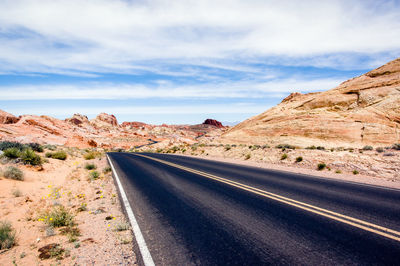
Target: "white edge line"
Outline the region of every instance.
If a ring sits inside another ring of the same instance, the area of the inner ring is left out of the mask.
[[[124,189],[123,188],[118,175],[108,155],[107,154],[107,158],[113,171],[115,178],[117,184],[119,189],[122,200],[128,216],[137,243],[142,256],[143,261],[145,265],[146,266],[153,266],[155,265],[151,255],[141,231],[129,202]]]

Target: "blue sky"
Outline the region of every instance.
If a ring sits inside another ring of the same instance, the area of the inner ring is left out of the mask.
[[[330,89],[345,80],[362,74],[400,56],[400,1],[296,1],[221,1],[217,0],[187,1],[58,0],[1,0],[0,5],[0,108],[17,115],[26,114],[50,115],[59,118],[69,117],[76,113],[82,113],[92,118],[101,112],[113,113],[120,121],[140,121],[157,124],[166,123],[199,123],[208,117],[227,122],[240,121],[262,112],[278,103],[291,92],[297,91],[305,93]]]

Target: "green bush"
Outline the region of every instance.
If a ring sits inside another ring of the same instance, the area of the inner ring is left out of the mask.
[[[0,222],[0,250],[4,249],[8,249],[15,245],[15,231],[9,222],[1,221]]]
[[[225,144],[225,151],[227,151],[231,149],[231,145],[227,144],[226,146]]]
[[[96,168],[98,167],[94,164],[92,163],[88,164],[89,163],[85,164],[85,169],[90,170],[98,169]]]
[[[245,160],[247,160],[251,158],[251,154],[250,153],[245,156]]]
[[[360,173],[356,170],[353,170],[353,174],[356,175]]]
[[[3,151],[4,152],[3,155],[8,158],[10,159],[14,159],[19,158],[20,154],[20,150],[18,148],[12,147],[14,148],[8,148]]]
[[[285,152],[283,155],[282,153],[281,160],[284,160],[288,158],[288,156]]]
[[[44,148],[52,151],[54,151],[58,148],[54,145],[47,144],[43,146]]]
[[[112,170],[110,166],[108,166],[104,168],[103,171],[104,174],[111,172]]]
[[[296,158],[296,161],[297,163],[303,161],[303,157],[300,156]]]
[[[376,150],[379,154],[380,153],[384,152],[384,149],[381,147],[377,147]]]
[[[97,158],[96,157],[96,153],[94,152],[89,152],[87,153],[83,156],[85,160],[89,160]]]
[[[98,171],[93,171],[89,173],[89,177],[92,179],[98,179],[100,175]]]
[[[324,163],[320,163],[317,165],[317,169],[320,171],[326,168],[326,164]]]
[[[40,156],[36,154],[33,150],[29,148],[30,149],[26,149],[21,152],[20,157],[23,161],[25,164],[36,165],[40,165],[42,164],[42,160]]]
[[[367,151],[373,150],[373,147],[368,145],[367,145],[363,147],[362,150]]]
[[[43,146],[39,145],[41,144],[35,143],[30,143],[25,146],[27,146],[33,150],[33,151],[38,152],[43,152],[44,148],[43,150]]]
[[[24,180],[24,176],[23,172],[19,169],[13,166],[8,166],[2,175],[6,178],[10,179],[23,181]]]
[[[16,148],[20,151],[24,149],[25,147],[26,146],[22,144],[17,142],[2,141],[1,143],[0,141],[0,150],[4,151],[5,150],[11,148]]]
[[[51,158],[61,160],[66,160],[67,157],[67,153],[64,151],[59,151],[52,153]]]
[[[280,144],[276,146],[276,148],[283,149],[296,149],[296,147],[292,145],[286,144]]]
[[[72,226],[74,225],[74,218],[72,214],[63,206],[61,205],[56,205],[58,206],[54,206],[51,210],[44,212],[41,216],[41,220],[45,222],[47,224],[53,227]]]

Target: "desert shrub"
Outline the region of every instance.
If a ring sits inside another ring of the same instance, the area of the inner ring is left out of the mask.
[[[22,150],[25,148],[25,145],[17,142],[2,141],[1,143],[0,141],[0,150],[4,151],[5,150],[11,148],[16,148],[21,151]]]
[[[324,163],[320,163],[317,165],[317,169],[320,171],[326,168],[326,164]]]
[[[283,155],[282,153],[281,160],[284,160],[288,158],[288,156],[285,152]]]
[[[61,160],[66,160],[67,157],[67,153],[64,151],[57,151],[51,154],[51,158]]]
[[[20,169],[13,166],[8,166],[4,172],[3,175],[6,179],[7,178],[15,180],[20,180],[20,181],[24,180],[24,175],[22,171]]]
[[[155,151],[158,153],[162,153],[163,151],[163,149],[161,148],[159,148]]]
[[[266,144],[262,146],[262,149],[270,148],[270,146]]]
[[[231,145],[230,146],[229,144],[225,145],[225,149],[224,147],[225,151],[227,151],[231,149]]]
[[[8,249],[15,245],[15,231],[9,222],[1,221],[0,222],[0,250],[4,249]]]
[[[111,167],[109,166],[108,166],[103,169],[103,173],[106,174],[112,171]]]
[[[25,164],[36,165],[40,165],[42,164],[42,160],[40,156],[35,153],[32,149],[28,148],[28,149],[23,150],[20,155],[20,157],[23,161]]]
[[[18,148],[12,147],[14,148],[8,148],[3,151],[3,155],[8,158],[11,159],[15,159],[19,157],[20,155],[20,150]]]
[[[85,169],[90,170],[98,169],[96,168],[98,167],[94,164],[92,163],[88,164],[89,163],[85,164]]]
[[[398,144],[393,144],[392,149],[396,150],[400,150],[400,143],[396,143]]]
[[[38,152],[42,152],[44,151],[43,146],[39,145],[41,144],[35,143],[30,143],[25,146],[27,146],[33,150],[33,151]]]
[[[245,160],[247,160],[251,158],[251,154],[250,153],[245,156]]]
[[[84,156],[83,156],[85,160],[88,160],[95,159],[97,154],[94,152],[86,152],[88,153],[84,154]]]
[[[355,170],[354,169],[352,173],[355,175],[359,174],[359,171]]]
[[[130,229],[130,227],[129,223],[123,222],[119,223],[115,226],[115,231],[125,231]]]
[[[54,145],[47,144],[43,146],[44,148],[52,151],[54,151],[58,148]]]
[[[296,149],[296,147],[292,145],[286,144],[280,144],[276,146],[276,148],[283,149]]]
[[[175,152],[179,151],[179,147],[175,146],[174,145],[171,149],[173,153],[177,153]],[[201,144],[200,147],[202,147]]]
[[[197,149],[197,145],[194,145],[191,147],[192,151],[196,151]]]
[[[303,161],[303,157],[300,156],[296,158],[296,161],[297,163]]]
[[[376,150],[379,154],[380,153],[384,152],[384,149],[381,147],[377,147]]]
[[[67,235],[69,242],[72,242],[70,243],[77,241],[78,239],[77,237],[81,235],[79,228],[74,225],[68,225],[68,226],[61,229],[60,230],[60,231],[62,235]]]
[[[12,190],[12,193],[14,197],[21,197],[22,196],[22,192],[18,189],[16,188]]]
[[[53,227],[72,226],[74,225],[74,217],[65,207],[61,205],[57,205],[52,208],[52,209],[45,212],[41,215],[41,219],[39,219],[45,222],[45,223]]]
[[[89,175],[90,179],[98,179],[100,175],[98,171],[93,171],[89,173]]]
[[[53,154],[52,152],[46,152],[45,155],[46,158],[51,158]]]
[[[336,169],[335,173],[339,174],[343,172],[341,170],[337,170]]]
[[[367,151],[373,150],[373,147],[369,145],[367,145],[363,147],[362,150]]]

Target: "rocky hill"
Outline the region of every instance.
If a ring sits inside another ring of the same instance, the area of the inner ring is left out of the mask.
[[[387,145],[400,142],[400,57],[378,68],[358,77],[345,81],[336,88],[323,92],[305,94],[297,93],[292,93],[279,104],[263,113],[247,120],[232,128],[222,135],[222,142],[263,144],[274,143],[286,143],[303,146],[312,145],[349,145],[358,146],[370,144],[380,144]]]
[[[96,118],[89,120],[87,116],[79,114],[75,114],[70,118],[63,120],[58,119],[47,116],[25,115],[18,117],[4,111],[0,110],[0,140],[17,141],[25,143],[34,142],[45,144],[65,145],[71,147],[87,148],[92,147],[129,149],[151,143],[155,140],[161,143],[157,146],[162,146],[186,144],[192,144],[198,141],[199,136],[206,138],[213,138],[221,136],[222,130],[213,126],[203,125],[195,125],[191,126],[187,125],[160,125],[162,126],[150,125],[139,122],[125,122],[120,125],[114,115],[103,113],[99,114]]]

